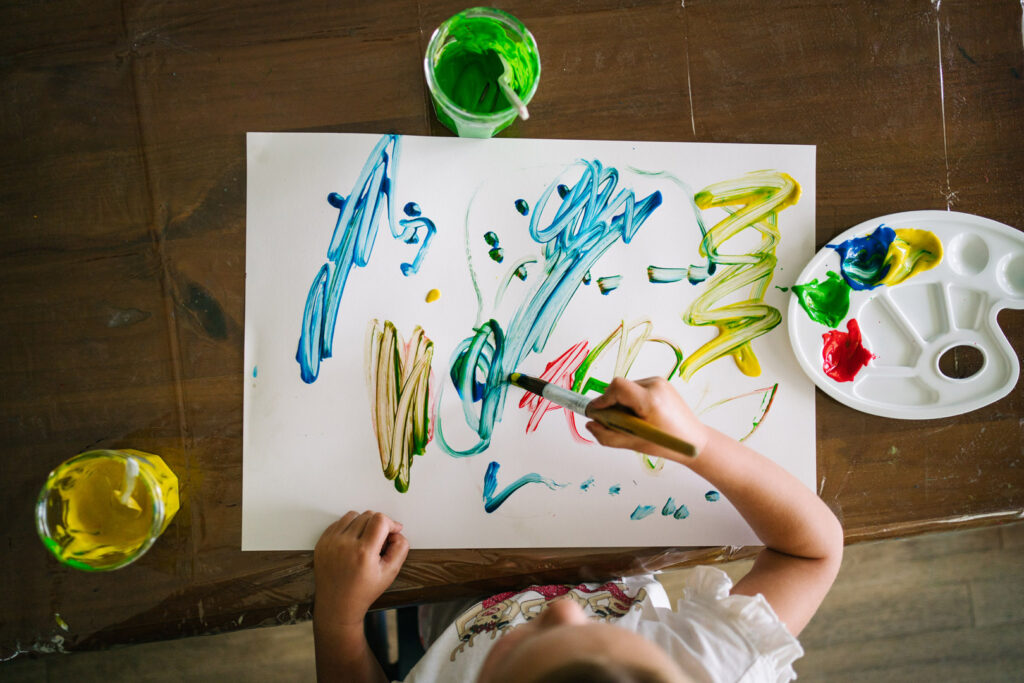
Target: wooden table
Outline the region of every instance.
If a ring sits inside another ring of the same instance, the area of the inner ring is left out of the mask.
[[[83,648],[289,621],[308,615],[312,588],[311,553],[240,552],[246,131],[328,131],[450,135],[433,117],[420,63],[432,28],[465,5],[388,0],[360,3],[59,1],[7,3],[0,9],[3,163],[0,178],[0,301],[3,470],[0,521],[5,539],[0,615],[0,654]],[[518,122],[505,136],[817,144],[817,246],[853,224],[894,211],[942,208],[975,213],[1024,229],[1024,58],[1019,1],[874,2],[596,1],[578,4],[513,2],[502,6],[530,26],[540,46],[544,71],[528,122]],[[817,399],[819,489],[856,541],[1019,519],[1024,508],[1024,396],[1019,389],[995,404],[956,418],[918,422],[883,419],[853,411],[819,393]],[[184,506],[163,538],[140,562],[112,574],[87,574],[63,568],[47,554],[33,530],[33,502],[48,471],[69,456],[92,447],[133,447],[162,454],[180,478]],[[725,549],[415,552],[381,605],[470,594],[537,580],[588,579],[747,552]],[[999,320],[1020,355],[1024,347],[1024,314],[1007,310]]]

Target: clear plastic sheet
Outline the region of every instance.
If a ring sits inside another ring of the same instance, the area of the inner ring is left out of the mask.
[[[0,660],[308,619],[313,591],[311,553],[240,552],[242,371],[245,232],[245,132],[268,130],[448,134],[433,116],[420,65],[427,36],[462,4],[421,7],[408,0],[313,6],[287,0],[276,3],[125,2],[9,4],[0,9],[2,180],[0,409],[3,441],[0,522],[5,537]],[[1016,2],[806,3],[789,7],[741,0],[623,3],[601,0],[573,10],[558,2],[509,8],[529,26],[540,46],[543,72],[529,122],[518,122],[503,135],[557,138],[731,141],[818,144],[818,247],[853,224],[895,211],[949,207],[1024,228],[1024,102],[1021,9]],[[997,403],[955,418],[909,423],[861,414],[817,395],[819,495],[839,514],[851,542],[1011,521],[1024,515],[1024,394],[1017,389]],[[122,447],[160,454],[181,481],[181,511],[144,558],[114,573],[85,573],[59,566],[35,536],[32,508],[50,469],[82,450]],[[588,580],[747,556],[753,548],[415,551],[379,607],[482,594],[535,582]],[[1024,313],[1004,310],[998,319],[1020,358],[1024,343]],[[797,273],[777,273],[774,284],[789,286]]]

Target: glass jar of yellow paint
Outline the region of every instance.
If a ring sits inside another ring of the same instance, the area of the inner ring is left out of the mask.
[[[42,542],[60,562],[74,568],[89,571],[100,571],[116,569],[131,563],[143,555],[167,527],[179,508],[178,479],[159,456],[128,449],[89,451],[71,458],[52,471],[41,491],[36,506],[36,526]]]

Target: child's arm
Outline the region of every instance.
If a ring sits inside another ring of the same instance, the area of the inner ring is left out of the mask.
[[[410,549],[407,539],[399,533],[403,526],[381,513],[365,512],[361,514],[351,511],[326,529],[317,543],[314,554],[315,594],[313,615],[317,678],[321,681],[387,681],[384,673],[369,647],[364,635],[363,620],[369,607],[393,583]]]
[[[691,459],[633,436],[609,430],[594,422],[586,426],[603,445],[640,451],[684,464],[708,481],[732,503],[766,546],[747,575],[734,586],[733,593],[750,595],[763,594],[792,634],[798,635],[813,615],[829,590],[839,569],[843,550],[843,530],[836,517],[820,498],[779,465],[742,444],[701,423],[670,384],[659,377],[635,382],[616,377],[602,397],[596,398],[591,404],[595,409],[622,405],[654,425],[697,446],[700,455]]]

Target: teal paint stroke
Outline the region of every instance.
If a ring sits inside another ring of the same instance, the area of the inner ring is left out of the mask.
[[[650,505],[638,505],[634,511],[630,514],[630,519],[635,521],[643,519],[652,514],[656,510],[656,506]]]
[[[629,242],[663,199],[659,190],[638,201],[631,189],[619,189],[619,172],[613,167],[605,167],[598,161],[581,160],[569,168],[578,170],[580,178],[563,192],[554,182],[539,196],[530,217],[529,235],[544,249],[539,277],[505,326],[493,319],[476,325],[473,333],[456,346],[449,361],[450,377],[461,401],[463,420],[476,435],[476,442],[465,448],[457,448],[448,442],[440,415],[437,421],[437,444],[453,457],[471,456],[488,449],[495,422],[500,420],[508,388],[507,378],[530,353],[543,351],[548,339],[586,274],[613,244]],[[553,218],[545,226],[539,221],[556,190],[561,197]]]
[[[483,494],[484,508],[487,513],[492,513],[497,509],[514,493],[527,484],[536,483],[543,484],[553,491],[566,486],[536,473],[530,473],[519,478],[507,486],[499,493],[495,494],[497,483],[496,479],[500,466],[497,462],[490,462],[485,474]]]

